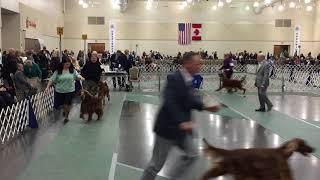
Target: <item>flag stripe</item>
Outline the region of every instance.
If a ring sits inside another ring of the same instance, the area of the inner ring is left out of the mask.
[[[191,34],[192,24],[190,23],[178,23],[178,44],[183,45],[191,44]]]

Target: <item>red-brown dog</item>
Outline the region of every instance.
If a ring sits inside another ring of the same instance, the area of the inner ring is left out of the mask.
[[[218,75],[220,76],[222,80],[222,84],[220,88],[215,91],[219,91],[224,88],[228,89],[228,90],[230,93],[232,89],[235,89],[237,92],[237,89],[243,90],[243,94],[245,94],[246,90],[247,89],[243,88],[243,83],[245,80],[246,76],[244,76],[241,80],[229,79],[225,77],[226,76],[222,74]]]
[[[98,115],[98,119],[96,120],[100,120],[103,114],[103,110],[102,99],[101,97],[96,97],[92,95],[87,91],[86,90],[82,90],[81,93],[81,101],[80,114],[80,118],[84,118],[84,114],[88,114],[88,121],[91,121],[93,113],[95,113]]]
[[[315,150],[310,146],[302,139],[294,139],[287,142],[278,148],[260,148],[244,149],[228,150],[217,148],[212,146],[204,139],[205,146],[205,151],[208,156],[212,158],[213,162],[213,166],[210,170],[206,172],[202,178],[202,180],[208,180],[211,178],[222,176],[228,174],[233,175],[236,180],[293,180],[287,160],[294,152],[298,152],[305,156],[307,156]]]
[[[104,106],[105,104],[105,99],[106,95],[108,97],[108,101],[110,101],[110,97],[109,88],[107,83],[102,81],[99,81],[98,86],[99,87],[98,96],[102,98],[103,104]]]

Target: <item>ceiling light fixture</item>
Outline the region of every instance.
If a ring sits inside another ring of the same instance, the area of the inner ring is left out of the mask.
[[[186,3],[191,3],[193,1],[191,0],[185,0],[188,2]]]
[[[307,12],[308,11],[312,11],[313,9],[313,7],[309,5],[309,6],[306,7]]]
[[[88,8],[88,3],[84,2],[82,5],[83,8]]]
[[[273,0],[264,0],[264,4],[266,5],[270,5],[272,1]]]
[[[245,10],[247,11],[251,10],[250,9],[249,5],[246,5]]]
[[[233,1],[231,0],[226,0],[226,3],[231,3]]]
[[[148,0],[147,2],[146,9],[149,10],[152,8],[153,0]]]
[[[217,5],[215,5],[211,8],[214,10],[217,10]]]
[[[83,5],[84,1],[83,0],[79,0],[78,3],[79,5]]]
[[[296,6],[295,2],[291,1],[289,4],[289,8],[295,8]]]
[[[281,4],[282,5],[278,6],[278,11],[283,11],[284,10],[284,6]]]
[[[223,7],[224,5],[224,3],[223,2],[219,0],[218,5],[218,7]]]
[[[120,4],[119,0],[112,0],[112,8],[115,9],[120,9],[120,5],[118,4]]]
[[[185,1],[181,4],[185,7],[188,5],[186,1]]]
[[[312,0],[304,0],[305,4],[309,4],[311,1]]]
[[[253,5],[253,7],[258,7],[259,6],[259,2],[257,1],[255,1]]]

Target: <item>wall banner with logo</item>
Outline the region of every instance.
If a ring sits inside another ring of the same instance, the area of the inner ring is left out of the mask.
[[[114,22],[110,21],[109,26],[109,50],[111,54],[115,53],[116,51],[116,24]]]
[[[294,50],[293,54],[297,53],[298,55],[300,54],[301,46],[301,25],[295,25],[294,30]]]

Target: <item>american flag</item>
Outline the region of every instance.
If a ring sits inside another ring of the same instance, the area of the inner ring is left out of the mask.
[[[191,32],[192,24],[190,23],[179,23],[178,26],[178,34],[179,32],[178,40],[178,44],[182,45],[186,45],[191,44]]]

